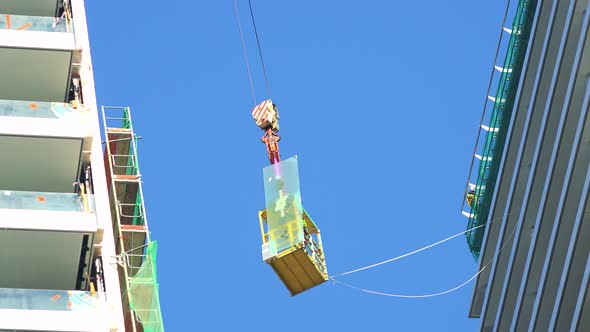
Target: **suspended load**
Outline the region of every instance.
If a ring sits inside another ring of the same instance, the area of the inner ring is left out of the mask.
[[[289,290],[292,296],[325,282],[328,277],[319,229],[314,223],[302,206],[300,197],[297,158],[291,158],[285,161],[281,161],[279,149],[279,114],[276,106],[270,98],[252,108],[251,114],[256,124],[264,133],[261,139],[266,148],[270,165],[264,169],[264,176],[266,203],[266,209],[258,212],[263,243],[262,247],[263,258],[274,270]],[[235,9],[251,87],[254,104],[257,104],[255,91],[247,58],[247,53],[239,18],[237,3],[233,2]],[[270,95],[270,90],[261,49],[251,4],[250,11],[268,94]]]
[[[252,116],[256,123],[265,133],[261,140],[265,144],[271,165],[263,169],[266,209],[259,211],[259,219],[262,236],[262,252],[263,260],[269,264],[288,289],[293,296],[318,285],[328,280],[328,276],[321,239],[320,231],[303,207],[301,200],[297,158],[293,157],[281,162],[278,144],[280,137],[276,134],[279,130],[279,117],[276,105],[269,98],[252,109]]]
[[[328,280],[328,274],[321,239],[320,230],[302,206],[299,183],[297,158],[293,157],[286,160],[268,166],[263,169],[266,209],[259,211],[259,218],[262,237],[262,252],[263,260],[269,264],[288,289],[292,296],[299,294]]]

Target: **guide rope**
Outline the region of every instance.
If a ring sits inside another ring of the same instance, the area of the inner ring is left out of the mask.
[[[481,225],[471,228],[456,234],[434,243],[426,246],[393,258],[388,259],[381,262],[370,265],[353,270],[332,276],[333,277],[337,277],[346,275],[358,272],[379,266],[385,264],[404,258],[425,250],[443,243],[462,235],[473,230],[477,229],[486,225],[487,224],[481,224]]]
[[[444,291],[434,293],[413,295],[403,294],[387,293],[363,288],[346,283],[336,279],[334,276],[328,277],[334,282],[350,288],[364,292],[375,295],[390,297],[403,298],[426,298],[439,296],[454,292],[455,291],[460,289],[471,282],[471,281],[479,276],[499,255],[507,244],[514,234],[518,225],[518,222],[514,227],[506,240],[502,244],[499,250],[497,255],[492,258],[480,269],[472,276],[464,282],[459,285]],[[406,254],[404,257],[409,255]]]

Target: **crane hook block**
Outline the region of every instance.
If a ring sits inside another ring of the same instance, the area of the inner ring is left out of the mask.
[[[252,116],[258,126],[264,131],[267,131],[270,127],[274,133],[279,132],[279,122],[278,124],[279,116],[278,109],[271,99],[267,99],[253,108],[252,112]]]

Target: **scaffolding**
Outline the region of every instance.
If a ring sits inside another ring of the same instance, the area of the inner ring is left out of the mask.
[[[141,174],[139,168],[137,154],[137,137],[133,129],[130,107],[103,106],[102,110],[105,139],[105,163],[115,237],[115,244],[119,265],[119,272],[123,302],[126,332],[164,332],[159,301],[155,256],[156,252],[156,243],[151,241],[145,211],[142,187]]]
[[[533,0],[520,0],[518,5],[511,29],[504,28],[510,35],[503,67],[494,66],[499,74],[496,97],[488,96],[493,105],[489,114],[490,122],[487,126],[482,124],[476,140],[476,151],[482,151],[474,154],[468,178],[468,185],[464,194],[470,195],[464,205],[471,212],[465,213],[469,218],[466,235],[469,247],[475,259],[479,258],[485,227],[476,227],[487,223],[494,189],[497,179],[501,158],[505,145],[511,115],[513,111],[516,94],[524,60],[537,1]],[[488,109],[486,104],[482,118],[487,115]],[[480,147],[480,139],[483,134],[483,145]],[[479,162],[475,162],[476,158]]]

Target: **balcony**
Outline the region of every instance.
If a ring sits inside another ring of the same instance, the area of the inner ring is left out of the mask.
[[[49,211],[91,212],[93,208],[94,204],[90,203],[91,195],[87,197],[78,194],[62,193],[40,192],[10,191],[0,190],[0,209],[13,209],[26,210]]]
[[[58,8],[62,6],[63,0],[2,0],[0,4],[0,12],[15,15],[23,15],[44,16],[51,17],[58,16]]]
[[[92,296],[90,292],[70,290],[48,290],[28,289],[0,288],[0,310],[4,309],[23,310],[41,310],[64,311],[92,311],[99,307],[99,299]]]
[[[0,17],[0,29],[23,31],[23,30],[30,31],[59,32],[72,32],[72,25],[65,20],[52,17],[29,16],[6,14],[1,16]]]
[[[477,228],[477,227],[487,223],[492,202],[493,190],[497,182],[501,157],[504,150],[518,86],[525,58],[532,21],[531,11],[534,12],[536,1],[520,1],[514,20],[508,44],[503,69],[499,74],[496,96],[493,101],[493,106],[489,109],[484,107],[484,115],[490,115],[490,121],[487,127],[493,129],[487,130],[482,125],[477,141],[477,150],[481,155],[473,157],[472,166],[469,175],[469,181],[475,184],[473,203],[469,206],[470,212],[466,235],[469,248],[476,260],[479,258],[486,226]],[[498,75],[495,71],[492,75]],[[474,159],[480,159],[479,163]]]
[[[74,192],[72,183],[76,182],[79,175],[80,161],[84,158],[83,151],[88,150],[91,143],[91,116],[87,110],[82,108],[75,109],[69,104],[60,103],[0,100],[0,152],[3,156],[0,165],[0,188],[7,188],[24,191]]]
[[[84,194],[10,191],[2,190],[0,194],[0,267],[0,288],[49,289],[83,289],[87,286],[85,275],[88,271],[94,235],[97,229],[93,196]]]
[[[17,330],[38,331],[104,331],[109,329],[104,325],[108,320],[103,309],[103,301],[93,296],[88,292],[81,291],[59,290],[16,289],[0,288],[0,331],[7,329],[11,331]]]
[[[70,87],[73,63],[79,62],[74,33],[72,20],[38,16],[28,16],[0,13],[0,74],[0,99],[49,101],[62,102],[67,101]],[[0,5],[1,9],[5,5]]]

